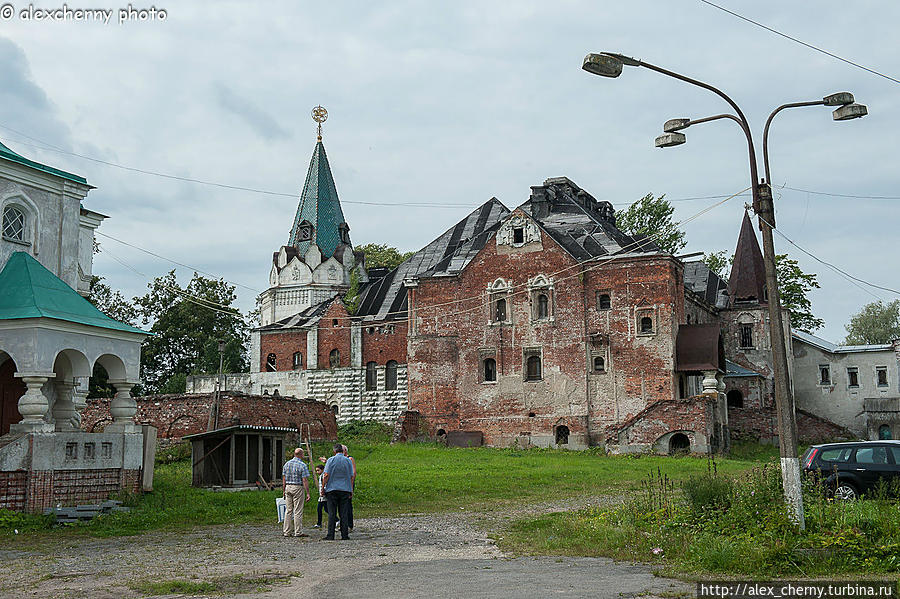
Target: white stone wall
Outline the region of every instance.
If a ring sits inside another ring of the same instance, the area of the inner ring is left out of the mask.
[[[308,379],[308,397],[325,402],[330,406],[337,406],[337,422],[342,424],[352,420],[376,420],[392,424],[407,407],[407,365],[397,365],[397,390],[384,391],[384,366],[378,368],[377,391],[365,391],[365,368],[341,368],[330,370],[318,370],[306,371]]]

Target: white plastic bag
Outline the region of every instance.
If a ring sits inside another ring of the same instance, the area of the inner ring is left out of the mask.
[[[286,501],[284,497],[276,498],[276,507],[278,522],[283,522],[285,517],[286,509]]]

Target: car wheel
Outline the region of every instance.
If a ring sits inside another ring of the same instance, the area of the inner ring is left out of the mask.
[[[852,484],[845,482],[840,482],[833,487],[830,494],[832,499],[839,500],[855,500],[859,497],[857,489]]]

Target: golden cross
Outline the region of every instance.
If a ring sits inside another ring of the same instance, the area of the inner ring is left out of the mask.
[[[321,105],[318,105],[312,109],[311,114],[312,118],[317,124],[317,137],[318,141],[322,141],[322,123],[326,121],[328,116],[327,110]]]

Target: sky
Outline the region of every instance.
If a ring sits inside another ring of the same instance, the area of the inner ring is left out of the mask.
[[[769,143],[779,231],[810,253],[867,282],[899,290],[900,200],[850,198],[827,194],[900,197],[896,142],[900,126],[900,85],[765,30],[697,0],[455,2],[174,2],[154,6],[167,12],[164,19],[118,22],[120,5],[66,3],[69,8],[111,8],[110,23],[24,20],[21,0],[12,1],[13,17],[6,19],[0,2],[0,141],[24,156],[85,176],[94,187],[83,205],[109,216],[98,231],[237,284],[238,307],[249,310],[266,285],[272,253],[286,242],[316,139],[310,110],[319,103],[329,110],[323,138],[354,245],[383,242],[404,251],[419,249],[492,196],[512,208],[527,200],[531,186],[565,175],[597,198],[621,208],[649,193],[666,195],[676,208],[675,220],[689,219],[720,200],[691,198],[736,194],[750,185],[746,142],[734,122],[723,120],[688,128],[686,145],[662,150],[652,146],[665,120],[677,117],[699,118],[727,111],[728,105],[712,93],[642,68],[627,68],[617,80],[592,76],[580,68],[587,52],[614,51],[711,83],[733,98],[749,119],[761,158],[762,129],[769,112],[782,103],[815,100],[835,91],[849,91],[870,110],[866,118],[834,123],[827,107],[783,111],[772,124]],[[797,2],[716,0],[721,6],[881,73],[900,79],[895,27],[900,20],[900,3]],[[821,288],[810,293],[814,313],[826,321],[818,335],[840,342],[848,319],[869,301],[897,299],[897,294],[854,283],[776,236],[776,250],[798,260],[803,270],[817,274]],[[145,293],[148,280],[175,267],[183,284],[194,272],[99,235],[102,251],[95,257],[94,272],[129,297]],[[685,224],[689,252],[734,251],[747,196],[734,198]],[[186,182],[111,167],[97,160],[160,173],[274,192],[264,194]],[[63,3],[34,2],[34,8],[61,8]]]

